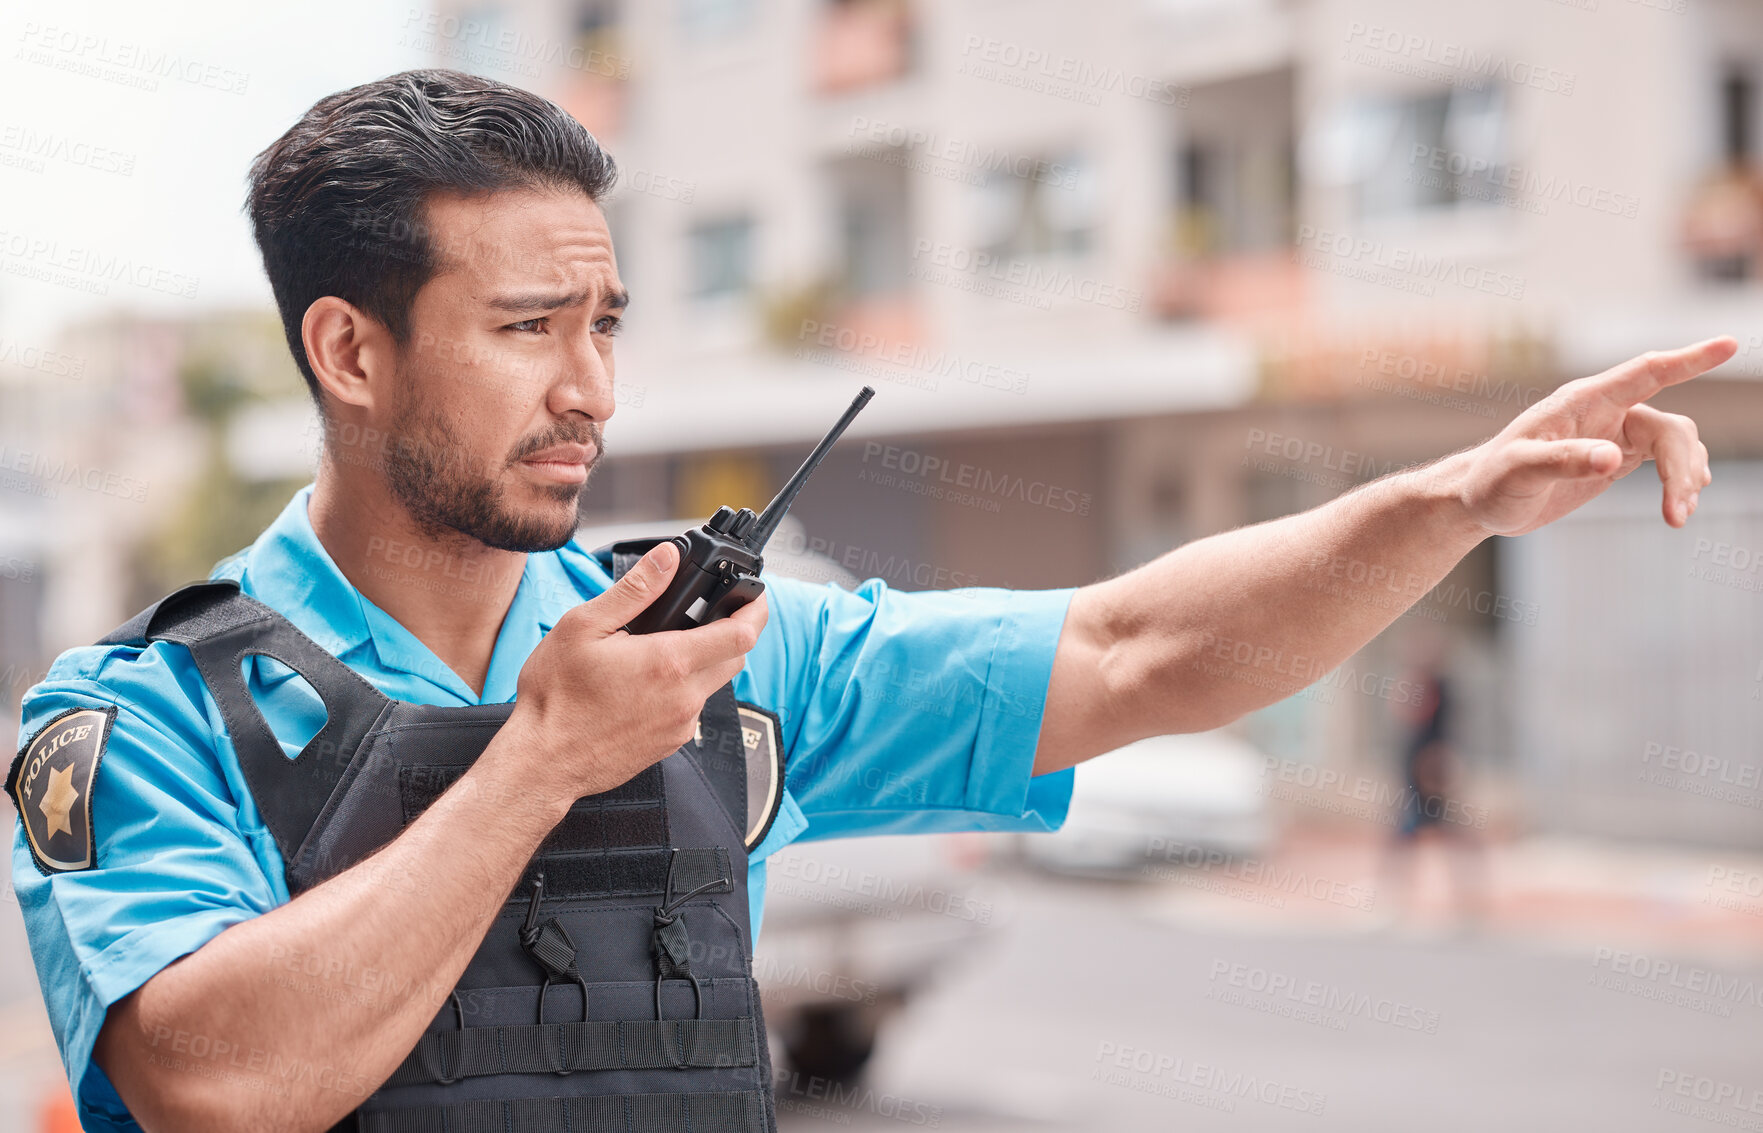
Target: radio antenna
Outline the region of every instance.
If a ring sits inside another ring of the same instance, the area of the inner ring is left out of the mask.
[[[745,545],[756,554],[761,552],[806,481],[829,450],[876,392],[872,387],[864,386],[841,417],[757,518],[743,538]]]

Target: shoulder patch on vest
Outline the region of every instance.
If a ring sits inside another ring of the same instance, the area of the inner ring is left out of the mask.
[[[90,870],[96,863],[91,797],[96,775],[117,709],[114,705],[99,709],[72,709],[54,718],[27,743],[13,764],[5,786],[19,812],[34,861],[44,873]]]
[[[765,838],[781,806],[785,765],[782,747],[782,733],[780,719],[775,713],[753,704],[737,701],[747,772],[747,825],[744,845],[750,852]]]

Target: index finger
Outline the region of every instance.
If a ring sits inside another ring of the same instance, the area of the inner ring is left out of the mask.
[[[1729,360],[1738,350],[1737,340],[1731,336],[1721,336],[1675,350],[1650,352],[1616,366],[1592,379],[1594,389],[1627,407],[1645,401],[1666,387],[1689,380]]]

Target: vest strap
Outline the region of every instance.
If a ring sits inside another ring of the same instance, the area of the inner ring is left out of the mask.
[[[160,639],[187,646],[220,712],[249,788],[286,864],[292,863],[358,747],[390,700],[278,612],[241,592],[235,580],[215,580],[186,586],[147,608],[101,642],[108,644],[143,644]],[[255,655],[271,656],[301,675],[320,696],[327,714],[326,723],[294,760],[288,759],[249,692],[240,666],[244,658]]]
[[[627,1020],[474,1027],[427,1033],[385,1085],[402,1086],[500,1074],[732,1067],[750,1067],[757,1064],[755,1021],[749,1016],[729,1019]]]
[[[515,1133],[556,1133],[561,1130],[590,1130],[594,1133],[678,1133],[682,1130],[714,1130],[718,1133],[765,1133],[764,1096],[759,1090],[723,1093],[669,1094],[481,1100],[442,1105],[413,1107],[384,1113],[361,1113],[361,1133]]]

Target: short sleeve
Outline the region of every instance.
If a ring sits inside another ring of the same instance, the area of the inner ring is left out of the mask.
[[[83,709],[116,712],[90,783],[91,867],[58,872],[37,864],[21,822],[14,821],[12,876],[48,1012],[87,1131],[138,1129],[100,1069],[90,1062],[108,1008],[174,960],[201,947],[226,927],[261,914],[286,899],[263,865],[261,839],[242,834],[237,803],[215,754],[207,704],[193,665],[166,654],[175,647],[156,643],[144,650],[95,648],[70,651],[26,697],[22,709],[20,749],[25,750],[40,731],[65,714]]]
[[[1074,779],[1070,770],[1039,777],[1031,776],[1052,663],[1073,590],[1020,591],[990,588],[900,592],[873,578],[853,591],[779,578],[767,580],[771,606],[768,624],[736,684],[737,693],[779,713],[787,753],[786,785],[808,824],[805,839],[963,830],[1051,830],[1063,823]]]

